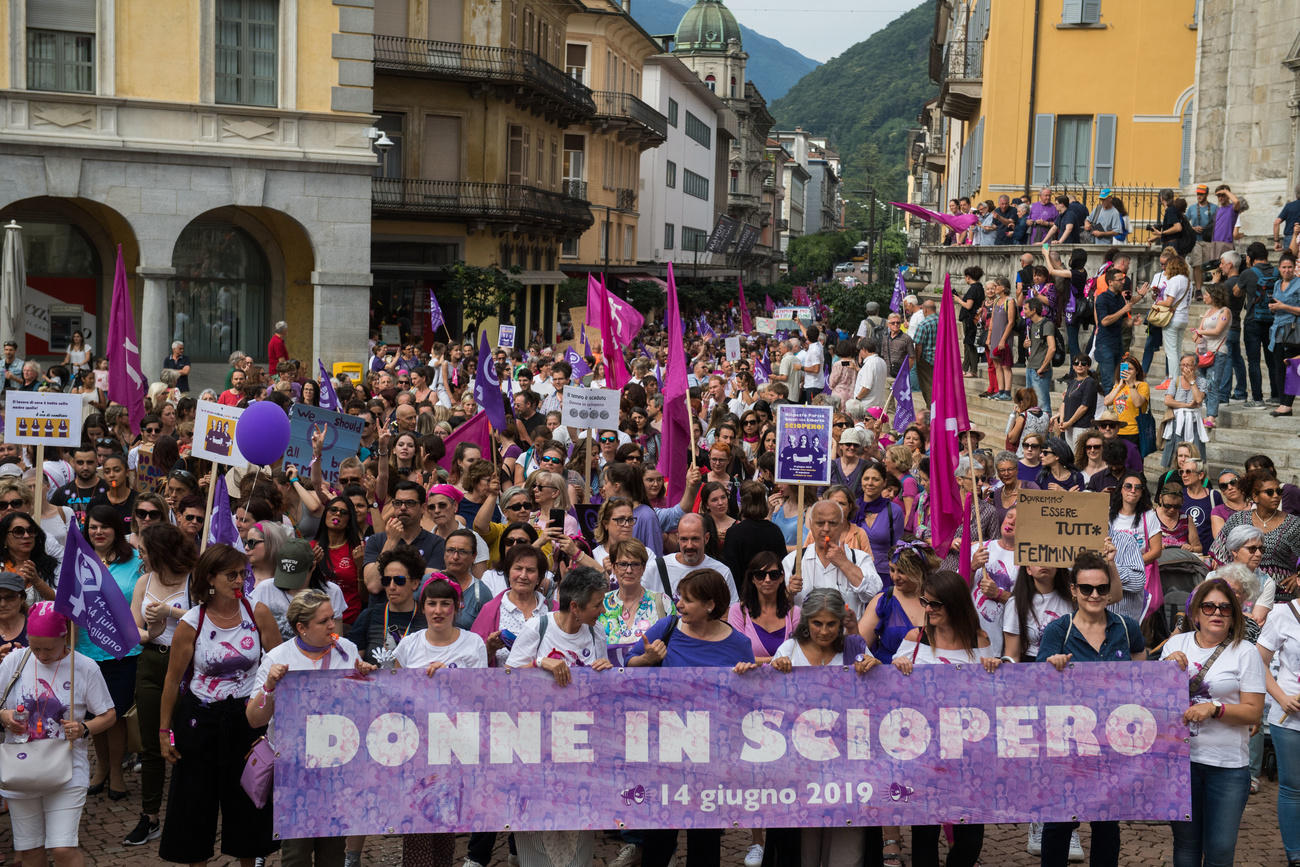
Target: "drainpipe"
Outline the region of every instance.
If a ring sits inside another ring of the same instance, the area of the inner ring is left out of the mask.
[[[1029,99],[1025,172],[1024,177],[1024,196],[1032,200],[1031,186],[1033,166],[1033,154],[1035,127],[1037,73],[1039,57],[1039,38],[1042,0],[1035,0],[1033,23],[1034,30],[1032,39]]]

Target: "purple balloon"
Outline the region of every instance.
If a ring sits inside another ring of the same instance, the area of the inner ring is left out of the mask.
[[[289,420],[285,412],[272,401],[253,402],[240,416],[235,428],[235,440],[241,454],[252,464],[261,465],[272,464],[283,456],[289,442],[291,429]]]

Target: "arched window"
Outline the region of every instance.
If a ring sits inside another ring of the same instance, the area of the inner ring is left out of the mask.
[[[716,92],[716,79],[714,75],[708,74],[704,80],[706,85],[711,92]]]
[[[172,264],[176,272],[169,290],[170,340],[182,340],[191,359],[196,362],[225,362],[236,348],[257,358],[269,337],[267,325],[271,280],[270,268],[263,250],[246,231],[229,222],[217,220],[195,220],[184,229],[176,244]]]

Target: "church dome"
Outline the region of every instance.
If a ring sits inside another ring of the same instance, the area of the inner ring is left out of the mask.
[[[675,36],[674,52],[709,51],[727,51],[729,41],[733,39],[739,44],[741,40],[741,32],[734,16],[720,0],[699,0],[686,12],[678,26]]]

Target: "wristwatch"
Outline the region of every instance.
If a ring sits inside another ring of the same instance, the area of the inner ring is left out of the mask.
[[[1212,717],[1216,719],[1221,717],[1225,711],[1224,703],[1219,700],[1215,699],[1211,702],[1214,707],[1215,711]]]

